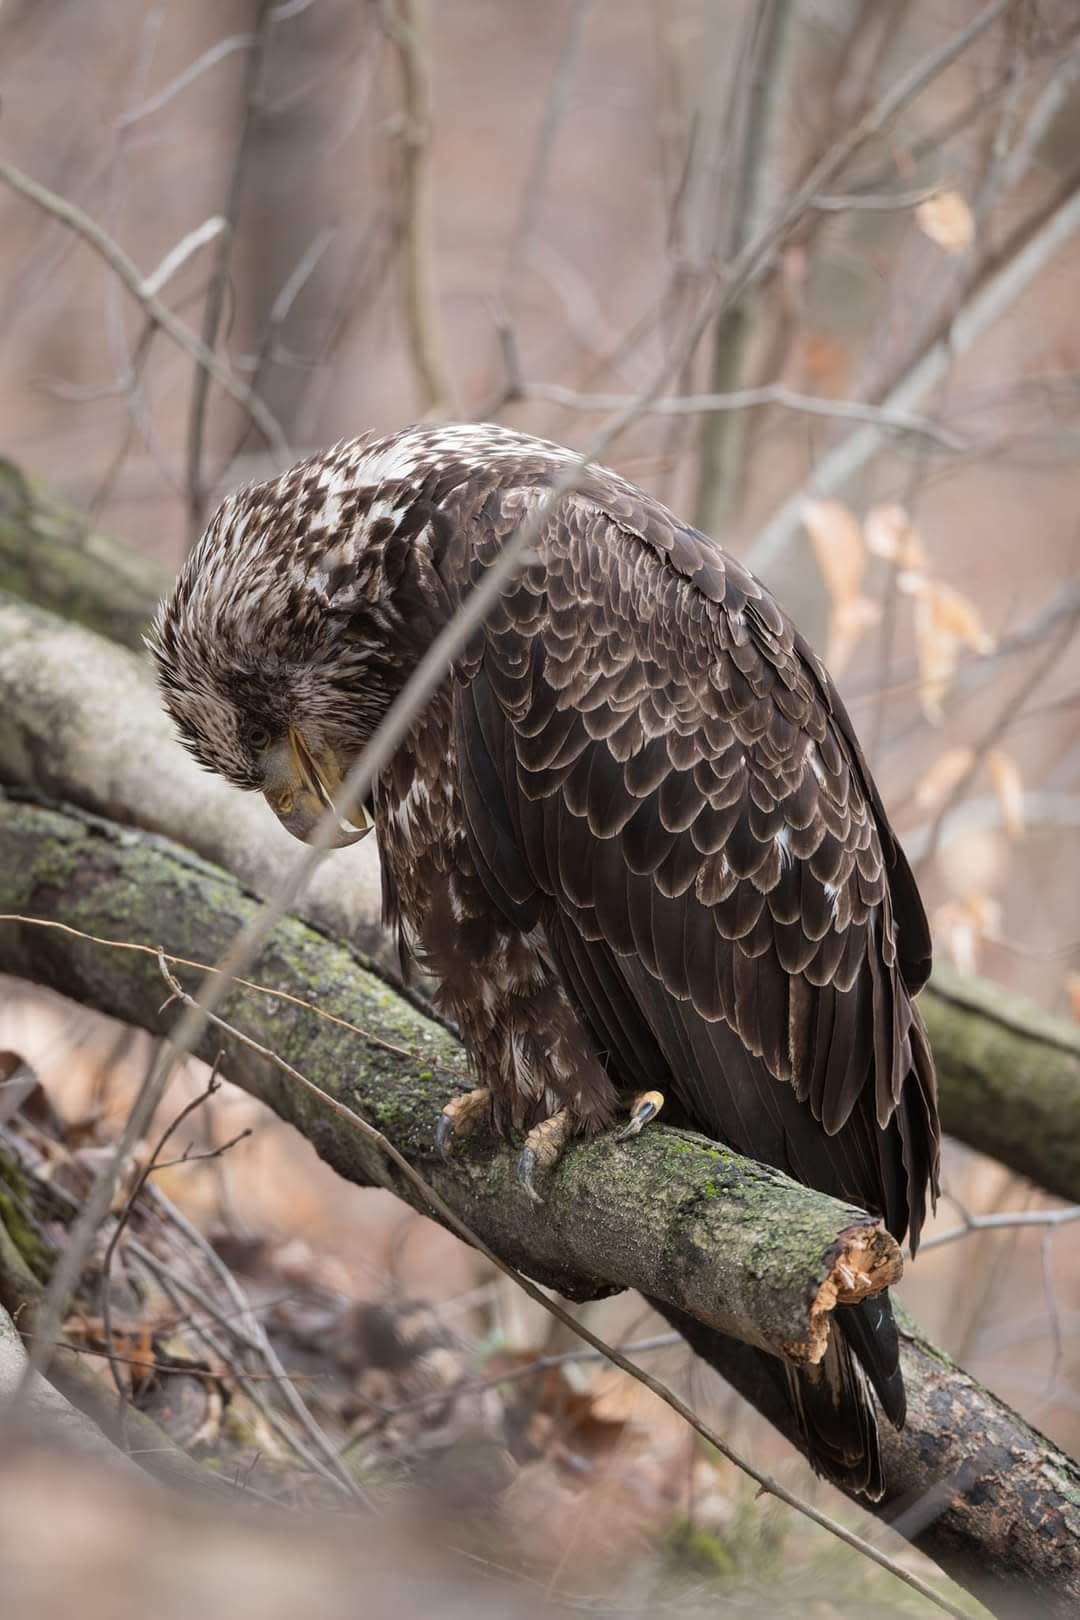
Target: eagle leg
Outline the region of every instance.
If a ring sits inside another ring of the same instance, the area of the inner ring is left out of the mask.
[[[537,1170],[548,1171],[557,1163],[567,1142],[575,1133],[574,1119],[569,1109],[563,1107],[528,1131],[517,1165],[517,1179],[534,1203],[543,1204],[544,1199],[534,1186],[533,1176]]]
[[[449,1149],[452,1139],[457,1136],[467,1136],[490,1110],[492,1092],[486,1087],[480,1087],[465,1093],[459,1094],[450,1099],[443,1109],[437,1122],[434,1139],[436,1148],[445,1160],[450,1157]]]
[[[665,1101],[663,1093],[657,1090],[650,1090],[638,1094],[632,1102],[629,1121],[615,1133],[614,1139],[617,1143],[628,1140],[639,1134],[643,1127],[661,1111]]]

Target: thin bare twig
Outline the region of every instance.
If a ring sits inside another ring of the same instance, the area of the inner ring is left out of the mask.
[[[245,409],[276,455],[284,457],[288,455],[288,444],[283,431],[268,407],[180,320],[155,295],[147,293],[144,280],[133,261],[103,228],[76,205],[54,193],[5,160],[0,159],[0,179],[85,241],[113,271],[153,324],[159,327]]]
[[[241,93],[241,113],[223,211],[224,229],[219,237],[203,315],[201,341],[208,353],[216,349],[228,283],[230,256],[238,218],[244,176],[274,12],[273,0],[260,0]],[[189,416],[186,488],[187,492],[189,549],[196,543],[204,527],[206,498],[202,467],[210,373],[200,365],[194,375]]]
[[[135,1179],[111,1234],[103,1258],[99,1294],[105,1343],[113,1379],[118,1395],[123,1399],[127,1394],[113,1358],[113,1341],[111,1307],[111,1268],[118,1244],[129,1221],[138,1198],[148,1179],[158,1166],[159,1155],[180,1124],[220,1088],[218,1073],[220,1059],[223,1054],[219,1054],[213,1066],[205,1089],[185,1104],[161,1136],[144,1168]]]
[[[366,1495],[342,1466],[336,1449],[317,1422],[297,1391],[289,1384],[287,1372],[238,1281],[206,1238],[166,1196],[159,1187],[152,1186],[150,1192],[153,1202],[167,1218],[203,1256],[221,1282],[241,1316],[229,1328],[262,1357],[272,1372],[284,1381],[282,1393],[296,1418],[346,1490],[353,1496],[366,1500]],[[162,970],[169,982],[177,983],[162,963]],[[179,989],[180,1000],[185,998],[185,993]],[[187,1287],[181,1279],[180,1286]]]
[[[1068,197],[955,315],[945,335],[914,360],[909,371],[881,402],[881,409],[908,411],[922,399],[956,357],[968,351],[979,336],[1014,304],[1030,283],[1080,229],[1080,184]],[[823,497],[835,494],[870,460],[881,444],[881,425],[866,425],[824,456],[804,485],[781,505],[746,550],[746,562],[758,573],[775,566],[799,532],[802,508],[807,495]]]
[[[221,1318],[210,1296],[195,1283],[177,1275],[150,1250],[132,1238],[128,1244],[133,1257],[151,1273],[180,1313],[186,1315],[190,1329],[245,1387],[247,1396],[286,1445],[316,1475],[338,1490],[363,1499],[364,1495],[335,1453],[332,1463],[326,1462],[294,1433],[257,1384],[248,1381],[246,1370],[233,1368],[226,1350],[206,1323],[196,1323],[186,1311],[182,1296],[195,1300],[211,1318],[228,1327],[227,1319]],[[287,1378],[280,1383],[283,1391],[294,1390],[292,1381]]]
[[[752,1478],[757,1485],[890,1572],[958,1620],[969,1620],[968,1613],[872,1544],[797,1495],[742,1457],[671,1389],[596,1334],[484,1243],[398,1150],[377,1128],[324,1090],[274,1052],[203,1008],[208,1019],[243,1045],[269,1061],[367,1139],[403,1174],[437,1213],[441,1221],[520,1287],[527,1295],[592,1348],[658,1396],[731,1463]],[[174,996],[193,1011],[199,1007],[161,960],[161,970]]]
[[[171,954],[159,948],[135,941],[121,941],[89,933],[54,919],[36,918],[18,914],[0,913],[0,922],[13,922],[35,927],[53,929],[108,948],[151,956],[172,966],[189,967],[207,975],[221,974],[222,969],[217,966]],[[328,1012],[313,1002],[279,989],[261,984],[241,976],[232,975],[232,983],[259,994],[287,1002],[354,1033],[365,1041],[381,1047],[397,1056],[428,1065],[429,1059],[395,1044],[351,1021]]]
[[[235,51],[253,48],[256,35],[248,33],[226,37],[210,47],[163,87],[138,105],[122,114],[116,120],[117,128],[124,129],[160,110],[204,73]]]
[[[900,211],[913,208],[938,196],[944,188],[940,181],[927,186],[911,190],[880,193],[857,192],[835,195],[820,195],[814,198],[810,206],[816,211],[833,213],[866,211],[871,212],[885,212]]]
[[[644,409],[642,415],[678,416],[739,411],[774,405],[797,413],[832,419],[868,423],[886,430],[922,437],[953,453],[971,453],[971,443],[927,416],[856,401],[833,399],[799,393],[780,383],[770,383],[723,393],[709,393],[661,397]],[[622,409],[632,403],[634,396],[597,393],[583,394],[557,384],[519,380],[514,390],[520,398],[548,401],[581,412],[606,412]]]
[[[920,1245],[920,1252],[947,1245],[980,1231],[997,1230],[1012,1230],[1032,1227],[1053,1229],[1080,1221],[1080,1205],[1056,1211],[1028,1210],[972,1215],[965,1213],[962,1224],[925,1238]]]
[[[184,236],[162,259],[157,267],[143,280],[143,291],[152,298],[159,294],[168,281],[200,248],[217,238],[227,229],[227,221],[221,216],[212,216]]]

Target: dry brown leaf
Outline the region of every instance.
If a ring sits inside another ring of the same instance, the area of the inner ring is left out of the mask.
[[[1069,1001],[1071,1016],[1080,1023],[1080,973],[1070,972],[1065,975],[1065,986]]]
[[[953,190],[947,190],[927,199],[916,207],[915,216],[919,226],[926,236],[950,255],[960,254],[970,248],[974,240],[975,229],[973,216],[967,203],[961,194]]]
[[[914,791],[915,802],[922,811],[932,812],[945,802],[970,769],[975,757],[973,749],[967,746],[956,746],[943,751],[919,780]]]
[[[1021,839],[1025,832],[1024,792],[1021,773],[1014,760],[1002,750],[991,750],[987,756],[987,763],[996,792],[1002,808],[1003,821],[1008,834],[1016,839]]]
[[[825,661],[832,675],[837,676],[846,668],[858,642],[865,631],[880,622],[881,608],[877,602],[864,596],[859,596],[835,605],[831,611]]]
[[[830,621],[825,660],[834,677],[846,667],[862,634],[880,619],[880,606],[861,592],[866,564],[866,553],[861,525],[851,510],[840,501],[828,499],[807,499],[802,505],[802,520],[811,540],[830,599]]]
[[[898,587],[915,598],[915,624],[917,655],[920,675],[920,696],[926,716],[935,724],[942,721],[942,702],[956,668],[960,648],[966,646],[984,655],[994,650],[995,642],[987,631],[975,604],[953,587],[927,578],[917,571],[905,570],[898,575]]]
[[[851,510],[840,501],[831,499],[807,499],[802,503],[801,514],[803,523],[812,542],[817,560],[833,606],[852,600],[860,595],[865,571],[866,556],[861,525]]]
[[[936,941],[947,953],[958,970],[972,976],[977,972],[979,946],[985,940],[1000,937],[1002,915],[1000,903],[986,894],[971,894],[965,897],[948,901],[938,908],[934,916],[934,933]]]
[[[872,553],[889,561],[898,568],[920,572],[924,572],[927,566],[927,558],[918,532],[905,508],[898,503],[880,503],[870,508],[864,521],[865,544]]]

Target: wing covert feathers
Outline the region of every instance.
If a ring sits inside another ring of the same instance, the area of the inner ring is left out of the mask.
[[[880,1212],[895,1236],[917,1240],[937,1162],[937,1125],[932,1066],[913,996],[930,956],[925,916],[847,718],[826,673],[760,583],[706,539],[621,482],[596,473],[587,491],[569,498],[542,536],[543,567],[532,567],[502,600],[464,673],[457,702],[460,745],[473,761],[473,832],[499,903],[510,911],[533,893],[563,920],[559,964],[588,1022],[605,1037],[615,1071],[640,1068],[618,1010],[628,987],[684,1112],[698,1127],[817,1186]],[[520,516],[519,499],[504,514],[490,497],[477,524],[473,552],[480,568],[491,560]],[[603,971],[583,971],[585,957],[604,960]]]
[[[455,724],[469,836],[494,903],[509,917],[538,915],[565,987],[609,1073],[624,1090],[657,1085],[689,1124],[805,1182],[874,1211],[914,1250],[937,1179],[939,1135],[932,1058],[913,998],[929,972],[930,940],[922,905],[843,706],[822,665],[758,581],[711,542],[613,475],[594,472],[552,517],[538,545],[540,558],[505,596],[458,671]],[[881,1495],[881,1467],[872,1386],[891,1422],[903,1422],[904,1399],[895,1326],[886,1297],[838,1314],[826,1358],[814,1369],[773,1368],[795,1410],[814,1465],[850,1489]],[[494,557],[523,514],[520,489],[503,504],[492,492],[476,521],[471,542],[474,578]],[[707,1359],[715,1335],[688,1320],[679,1329]]]

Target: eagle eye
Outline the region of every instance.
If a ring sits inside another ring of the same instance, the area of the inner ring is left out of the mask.
[[[268,748],[272,741],[271,733],[265,725],[256,723],[246,727],[243,736],[243,741],[250,750],[257,753],[262,752]]]

